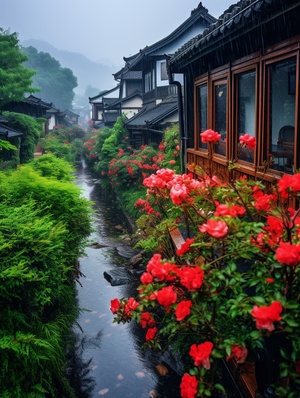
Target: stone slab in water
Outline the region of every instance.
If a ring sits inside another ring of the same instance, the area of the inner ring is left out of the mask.
[[[127,284],[130,282],[131,278],[131,276],[126,269],[123,269],[119,268],[117,269],[112,269],[104,272],[103,274],[105,279],[113,286],[117,286]]]

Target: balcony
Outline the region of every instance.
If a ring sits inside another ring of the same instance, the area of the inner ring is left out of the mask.
[[[145,103],[146,102],[157,100],[161,100],[172,96],[176,96],[177,94],[177,86],[171,85],[167,86],[156,87],[154,90],[152,90],[146,93],[145,92],[143,98]]]

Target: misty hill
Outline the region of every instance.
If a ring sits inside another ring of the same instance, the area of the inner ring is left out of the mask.
[[[82,54],[68,51],[66,50],[59,50],[47,42],[39,40],[32,39],[26,40],[20,43],[22,47],[27,47],[31,46],[42,52],[48,53],[60,63],[62,67],[71,69],[73,73],[77,78],[78,86],[74,91],[78,94],[83,94],[88,86],[91,86],[97,88],[99,92],[114,87],[116,83],[113,78],[112,74],[117,72],[119,68],[112,66],[104,65],[90,60]]]

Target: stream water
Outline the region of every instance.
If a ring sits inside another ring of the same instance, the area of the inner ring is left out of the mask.
[[[131,324],[119,324],[113,323],[113,316],[110,310],[110,300],[115,298],[128,297],[134,287],[134,283],[118,286],[113,286],[104,278],[103,273],[115,268],[124,266],[135,253],[120,237],[124,232],[124,217],[113,206],[101,189],[101,185],[91,177],[88,171],[83,168],[77,171],[77,184],[82,190],[82,195],[94,202],[95,213],[93,217],[94,231],[90,237],[90,241],[97,244],[97,249],[92,245],[86,249],[86,256],[80,258],[80,270],[82,274],[78,288],[78,303],[80,308],[84,308],[78,319],[79,328],[80,332],[76,332],[78,338],[82,363],[86,364],[85,371],[81,373],[81,389],[77,397],[93,398],[101,396],[108,398],[175,398],[179,397],[177,375],[169,371],[165,376],[157,371],[160,361],[144,350],[140,348],[141,340],[138,329]]]

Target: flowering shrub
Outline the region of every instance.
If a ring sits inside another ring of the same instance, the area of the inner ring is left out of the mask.
[[[151,257],[141,277],[136,298],[113,300],[111,306],[116,322],[127,322],[135,319],[145,331],[145,346],[164,350],[167,346],[180,351],[186,369],[180,384],[181,397],[188,398],[212,396],[213,391],[225,392],[224,386],[216,376],[221,361],[235,360],[238,365],[244,363],[252,351],[262,347],[266,339],[283,332],[289,347],[280,346],[280,377],[274,388],[277,397],[299,398],[300,382],[299,364],[300,360],[299,296],[300,288],[299,272],[300,268],[300,222],[299,211],[289,205],[300,195],[300,173],[293,175],[284,175],[269,191],[261,182],[244,179],[225,184],[214,176],[207,175],[200,168],[190,167],[193,173],[180,175],[167,168],[158,170],[143,181],[147,191],[147,206],[142,207],[147,213],[144,217],[148,218],[147,233],[154,236],[162,235],[157,252]],[[168,239],[168,229],[178,227],[185,238],[185,243],[178,249],[163,246],[163,239]],[[207,143],[215,143],[218,138],[213,131],[203,136]],[[246,136],[240,144],[253,146],[253,139]]]

